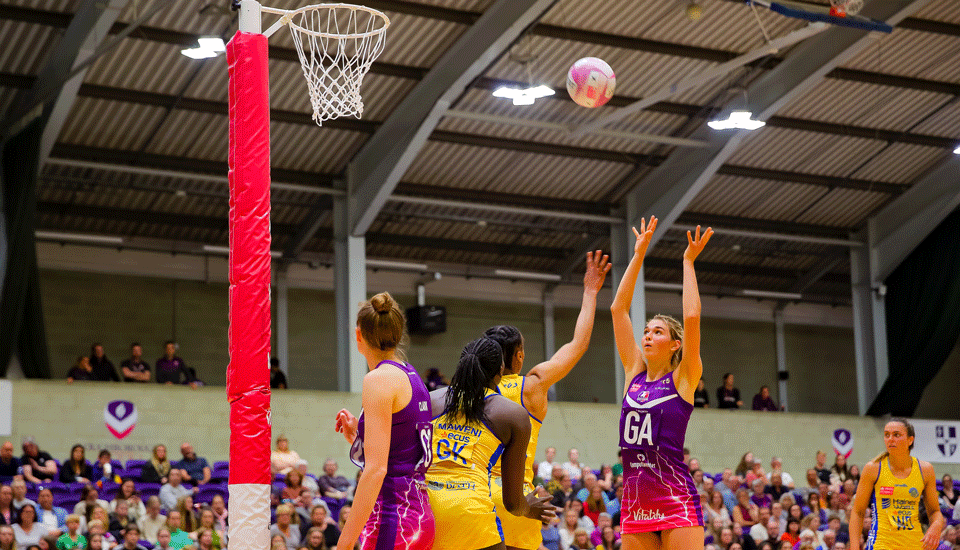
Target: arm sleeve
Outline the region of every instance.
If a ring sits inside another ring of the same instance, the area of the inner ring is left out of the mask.
[[[109,360],[105,360],[106,365],[108,368],[108,373],[110,380],[117,382],[121,380],[114,365]]]

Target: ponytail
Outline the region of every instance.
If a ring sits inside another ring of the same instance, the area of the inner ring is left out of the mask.
[[[447,418],[452,421],[460,419],[469,424],[480,424],[486,421],[485,406],[484,402],[486,391],[490,383],[501,372],[503,365],[503,354],[500,346],[495,340],[484,337],[467,344],[462,351],[459,362],[448,389],[445,406]]]

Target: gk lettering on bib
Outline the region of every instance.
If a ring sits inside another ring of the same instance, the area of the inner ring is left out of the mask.
[[[633,409],[625,414],[621,423],[622,446],[629,448],[646,448],[653,447],[658,438],[662,411],[658,409],[646,410]]]
[[[467,425],[443,422],[438,422],[434,430],[433,437],[433,445],[436,452],[436,458],[437,462],[449,461],[465,466],[474,464],[471,460],[474,446],[482,434],[481,429]]]

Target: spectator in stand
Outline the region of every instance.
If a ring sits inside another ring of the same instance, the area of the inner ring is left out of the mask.
[[[781,457],[773,456],[770,463],[771,471],[765,475],[768,481],[771,481],[773,473],[780,473],[782,484],[790,490],[795,489],[795,484],[791,475],[783,470],[783,466]]]
[[[601,513],[598,517],[597,525],[590,535],[591,543],[595,546],[599,546],[602,541],[602,536],[604,529],[612,527],[612,516],[608,513]],[[615,540],[620,542],[620,532],[615,532]]]
[[[164,526],[158,531],[157,536],[157,542],[154,550],[176,550],[170,545],[171,539],[171,533],[170,529]]]
[[[280,367],[279,358],[273,357],[270,360],[270,385],[271,389],[284,389],[288,388],[286,376]]]
[[[709,397],[708,392],[705,388],[705,383],[702,377],[698,382],[698,384],[694,394],[694,408],[709,408]]]
[[[559,517],[555,516],[547,522],[543,522],[541,529],[541,538],[542,540],[541,547],[547,550],[566,550],[561,548],[560,543],[559,531],[557,527],[559,524]]]
[[[17,549],[24,550],[31,545],[39,544],[40,539],[47,535],[49,530],[45,525],[36,521],[37,517],[36,506],[31,503],[26,503],[20,508],[18,521],[13,526]]]
[[[326,550],[330,547],[325,542],[322,528],[312,527],[301,536],[303,543],[301,550]]]
[[[576,485],[581,479],[582,475],[582,471],[586,466],[580,463],[579,458],[579,451],[575,448],[571,448],[568,452],[568,461],[563,464],[564,469],[570,477],[571,481]]]
[[[290,504],[282,504],[276,508],[276,522],[270,528],[270,536],[281,535],[284,539],[288,550],[298,550],[300,542],[300,533],[299,526],[294,523],[297,519],[294,507]]]
[[[770,480],[770,484],[764,488],[764,492],[769,495],[772,501],[779,501],[783,495],[789,492],[789,488],[784,485],[782,481],[781,474],[777,473],[772,473]]]
[[[61,466],[59,473],[59,480],[63,483],[90,483],[93,478],[92,468],[85,458],[85,447],[80,444],[75,444],[71,449],[71,455]]]
[[[718,488],[724,499],[724,503],[732,517],[733,511],[737,504],[737,500],[736,493],[740,487],[741,481],[740,477],[728,468],[723,470],[722,474],[722,481]]]
[[[215,529],[226,534],[228,527],[228,511],[227,511],[224,498],[220,495],[216,493],[211,502],[211,511],[213,512],[215,521]]]
[[[138,382],[142,383],[150,381],[151,371],[150,364],[142,360],[142,346],[136,342],[131,345],[131,357],[121,362],[121,371],[125,382]]]
[[[168,512],[167,521],[165,528],[169,531],[170,541],[169,543],[170,547],[176,550],[180,550],[184,547],[192,544],[192,540],[187,532],[182,529],[182,521],[180,512],[174,509]],[[158,533],[158,540],[160,536]]]
[[[15,536],[12,527],[9,525],[2,525],[0,528],[0,550],[15,550]]]
[[[129,526],[135,526],[135,522],[130,519],[128,513],[130,508],[125,500],[121,500],[118,504],[115,511],[109,513],[108,518],[110,532],[119,540],[123,539],[123,534]]]
[[[715,490],[708,494],[707,506],[703,506],[704,517],[705,521],[709,523],[716,517],[720,518],[722,522],[721,527],[729,527],[732,523],[732,519],[724,503],[723,496],[719,490]]]
[[[601,513],[607,513],[607,509],[606,505],[607,499],[606,495],[598,485],[594,485],[587,498],[583,503],[584,509],[584,515],[588,517],[596,524]]]
[[[556,466],[562,466],[559,463],[555,462],[556,448],[554,447],[547,447],[545,451],[545,459],[541,462],[539,464],[537,468],[537,475],[546,485],[553,477],[553,471]]]
[[[115,542],[120,539],[113,533],[119,530],[120,526],[116,523],[111,523],[109,515],[105,508],[98,505],[95,505],[88,507],[88,524],[95,522],[98,522],[105,526],[105,533],[103,533],[105,537],[109,541]]]
[[[855,486],[858,486],[860,478],[860,468],[856,465],[849,465],[849,476],[853,481]]]
[[[285,475],[295,468],[297,464],[301,459],[297,452],[290,449],[288,438],[284,435],[279,435],[276,441],[276,447],[271,454],[271,469],[274,474],[278,473]]]
[[[200,541],[200,536],[203,530],[209,531],[210,535],[210,546],[211,550],[222,550],[226,537],[226,533],[218,530],[216,524],[215,517],[210,507],[203,507],[200,512],[199,521],[199,526],[195,532],[191,533],[191,538]]]
[[[172,466],[181,471],[183,481],[195,485],[203,485],[209,483],[211,476],[211,469],[206,459],[202,457],[197,456],[192,445],[187,442],[183,442],[180,448],[183,459]]]
[[[758,459],[755,460],[751,470],[748,471],[745,477],[745,480],[748,485],[752,487],[753,482],[758,479],[764,481],[765,481],[766,477],[764,470],[763,470],[761,461]]]
[[[598,483],[597,476],[591,472],[583,476],[582,481],[583,487],[576,493],[576,498],[584,503],[589,497],[594,487],[598,487]]]
[[[176,355],[177,345],[174,341],[167,341],[165,344],[165,355],[156,361],[156,382],[162,384],[187,384],[193,387],[197,387],[195,383],[196,381],[182,359]],[[177,537],[173,536],[174,544]]]
[[[68,372],[67,377],[67,382],[71,383],[75,381],[88,381],[95,380],[92,367],[90,363],[89,357],[83,356],[78,356],[73,366]]]
[[[161,502],[158,496],[150,496],[147,501],[146,506],[146,513],[139,518],[138,525],[141,530],[144,539],[155,545],[158,540],[158,534],[160,530],[165,524],[167,518],[160,513],[161,509]]]
[[[13,505],[13,495],[11,487],[8,485],[0,485],[0,524],[5,525],[11,525],[17,521],[17,510]]]
[[[117,550],[146,550],[146,548],[140,545],[139,542],[141,534],[139,529],[135,524],[131,524],[122,532],[122,538],[123,542],[122,545],[116,547]]]
[[[141,481],[148,483],[155,483],[166,484],[171,470],[172,466],[167,457],[167,450],[165,446],[161,444],[154,446],[151,459],[143,466],[141,473]]]
[[[581,528],[579,524],[579,517],[576,511],[568,509],[562,515],[561,523],[557,526],[560,538],[560,545],[563,550],[569,549],[573,541],[575,531]]]
[[[593,550],[593,548],[590,544],[589,536],[587,531],[583,529],[577,529],[574,533],[573,541],[569,548],[572,550]]]
[[[330,517],[327,508],[319,504],[311,507],[309,522],[302,522],[300,529],[301,533],[301,540],[308,540],[308,532],[316,529],[320,531],[324,542],[327,548],[335,548],[340,535],[340,530],[335,522]]]
[[[296,463],[295,470],[302,476],[302,483],[305,488],[315,495],[320,493],[319,485],[315,479],[307,474],[308,462],[305,460],[301,459]]]
[[[614,530],[612,526],[607,526],[602,530],[601,543],[596,545],[596,550],[619,550],[621,546],[621,542],[619,538],[619,534]]]
[[[0,448],[0,476],[5,476],[12,477],[20,474],[18,471],[21,465],[20,459],[14,456],[14,447],[13,443],[9,441],[5,441]]]
[[[734,387],[734,375],[731,373],[725,373],[723,377],[723,385],[717,389],[717,399],[718,403],[717,407],[721,409],[738,409],[743,406],[738,387]]]
[[[181,528],[188,533],[195,531],[199,525],[199,521],[195,513],[196,507],[193,501],[193,496],[188,494],[177,498],[176,510],[180,513],[181,523]]]
[[[841,508],[846,509],[852,501],[856,492],[856,486],[851,478],[849,478],[843,482],[841,491],[838,496]]]
[[[330,498],[341,499],[345,499],[350,488],[350,483],[348,479],[341,475],[337,475],[338,465],[332,458],[327,458],[323,465],[324,475],[319,477],[317,481],[322,495]]]
[[[837,541],[836,540],[836,534],[833,530],[829,528],[822,532],[822,543],[818,546],[817,546],[816,550],[832,550]]]
[[[569,474],[561,468],[562,472],[559,489],[553,493],[553,498],[551,502],[554,506],[563,507],[572,499],[576,497],[576,496],[573,490],[573,485],[569,475]]]
[[[622,483],[618,483],[615,489],[613,498],[611,498],[607,505],[607,510],[612,516],[617,515],[618,517],[621,510],[623,494],[623,490],[624,488]]]
[[[38,493],[37,499],[38,503],[37,511],[38,515],[37,521],[47,526],[51,535],[55,533],[58,535],[66,529],[66,520],[68,513],[64,508],[53,505],[53,496],[52,492],[49,488],[43,487]]]
[[[175,510],[178,499],[184,496],[192,495],[192,491],[181,483],[182,475],[179,469],[174,468],[170,471],[167,483],[162,486],[159,492],[159,498],[164,508],[169,511]],[[193,491],[198,491],[194,486]],[[182,519],[178,517],[178,520]]]
[[[756,524],[751,528],[749,533],[751,537],[756,544],[766,541],[776,542],[780,540],[781,534],[779,521],[775,518],[769,517],[769,513],[767,518],[761,523]]]
[[[114,512],[117,506],[120,502],[126,502],[128,511],[127,515],[131,521],[137,521],[137,519],[146,513],[145,506],[141,499],[139,491],[137,491],[134,480],[130,478],[126,478],[122,482],[119,489],[116,494],[114,499],[109,502],[109,511]]]
[[[197,550],[219,550],[219,547],[214,545],[214,534],[212,530],[207,528],[201,528],[196,531],[196,539],[197,543],[196,546]]]
[[[592,532],[595,527],[595,523],[590,517],[586,515],[583,503],[579,499],[573,498],[567,504],[568,508],[575,511],[578,517],[578,522],[580,527],[585,529],[589,532]]]
[[[105,550],[105,548],[109,550],[109,547],[105,545],[105,538],[102,534],[98,533],[96,534],[87,534],[86,537],[88,541],[88,546],[89,550]]]
[[[110,360],[105,355],[103,346],[99,343],[94,343],[91,347],[91,354],[89,360],[92,370],[93,376],[93,380],[102,381],[121,381],[114,366]]]
[[[842,485],[850,476],[846,457],[837,453],[835,460],[835,464],[830,469],[830,479],[829,483],[832,485]]]
[[[293,503],[300,499],[301,496],[307,489],[303,486],[301,474],[296,470],[290,470],[285,477],[285,486],[281,491],[280,498],[282,503]]]
[[[768,386],[764,385],[760,387],[760,392],[753,397],[752,410],[757,411],[779,411],[779,408],[770,396],[770,391]]]
[[[814,468],[817,473],[818,478],[824,483],[830,484],[830,469],[826,467],[826,453],[820,450],[816,451],[816,463]]]
[[[56,545],[56,550],[85,550],[88,546],[87,539],[80,532],[80,516],[73,514],[69,514],[65,519],[66,530],[58,539]]]
[[[759,518],[759,510],[756,504],[751,501],[748,490],[741,488],[736,491],[737,504],[732,513],[732,517],[735,523],[743,527],[749,527],[757,523]]]
[[[82,516],[89,518],[89,510],[94,506],[99,506],[107,510],[109,505],[106,501],[98,498],[99,494],[97,488],[91,484],[86,484],[81,491],[81,500],[74,506],[73,513]]]
[[[40,483],[54,481],[57,477],[58,470],[56,462],[49,453],[39,450],[34,438],[31,436],[26,436],[23,441],[22,448],[24,453],[20,460],[23,471],[22,473],[25,480],[32,483]]]
[[[956,489],[955,491],[953,478],[949,474],[945,474],[942,478],[942,488],[939,492],[939,500],[942,507],[950,508],[951,513],[956,508],[958,500],[960,500],[960,493]]]
[[[800,522],[794,518],[789,518],[787,524],[787,530],[781,536],[781,541],[786,541],[793,545],[800,543]]]
[[[12,502],[14,508],[18,510],[18,514],[22,507],[28,504],[34,506],[34,511],[36,511],[36,503],[30,499],[26,498],[27,490],[26,484],[22,478],[18,477],[12,481],[10,485],[13,497]],[[36,520],[36,515],[33,519]]]
[[[772,502],[771,496],[765,493],[765,485],[762,477],[759,477],[752,480],[751,485],[751,493],[750,500],[759,508],[769,508]]]
[[[92,470],[93,477],[91,481],[94,482],[108,482],[119,481],[119,477],[114,475],[112,463],[112,457],[110,451],[103,449],[99,451],[97,462],[93,465]]]
[[[818,494],[820,481],[816,471],[814,468],[809,468],[806,473],[806,485],[797,490],[805,499],[809,497],[810,494]]]
[[[431,391],[444,387],[449,386],[449,383],[437,368],[430,368],[427,374],[425,384],[430,392]]]
[[[740,461],[734,471],[736,475],[743,477],[751,470],[752,471],[755,460],[754,454],[749,451],[742,455]]]

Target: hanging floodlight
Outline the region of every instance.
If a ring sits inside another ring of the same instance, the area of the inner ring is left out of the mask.
[[[512,99],[514,105],[533,105],[536,99],[549,96],[554,95],[555,91],[549,87],[544,85],[540,85],[535,87],[530,87],[523,89],[504,87],[500,87],[493,92],[493,97]]]
[[[180,50],[182,54],[193,59],[202,59],[215,57],[220,53],[225,51],[225,45],[221,37],[202,37],[197,40],[200,47]]]
[[[713,120],[708,122],[708,126],[716,130],[739,129],[754,130],[764,126],[766,122],[752,119],[753,113],[749,111],[732,111],[729,115],[727,119],[719,120]]]
[[[960,146],[959,146],[952,152],[955,154],[956,154],[960,155]]]

